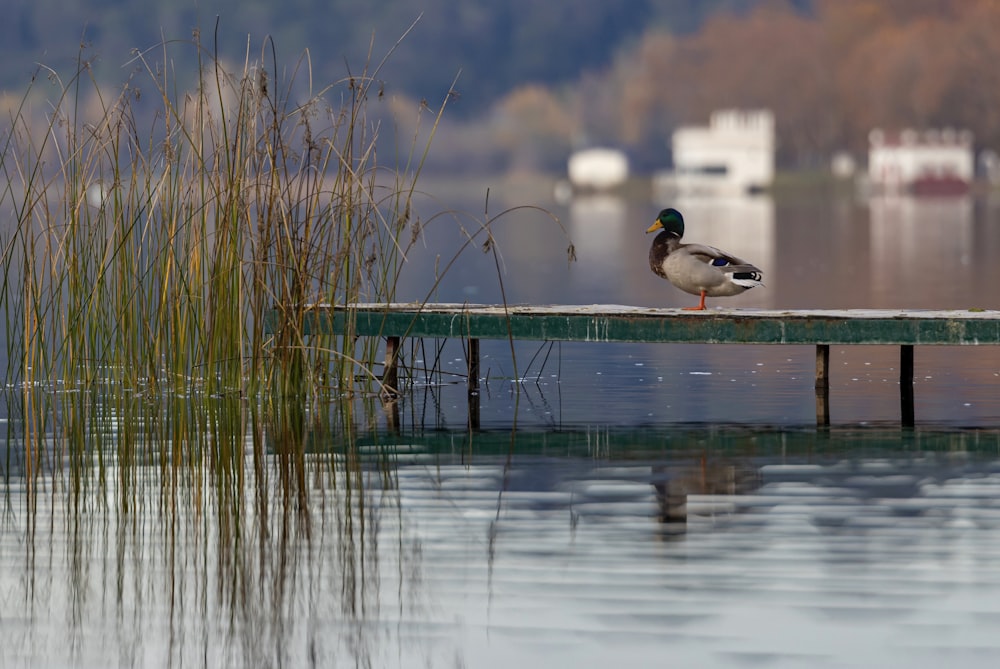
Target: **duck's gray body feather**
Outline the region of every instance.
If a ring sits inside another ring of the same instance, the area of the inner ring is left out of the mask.
[[[662,231],[655,239],[649,253],[650,266],[653,272],[669,281],[676,287],[690,294],[720,297],[737,295],[753,287],[762,286],[762,271],[753,264],[713,247],[700,244],[682,244],[676,236]]]

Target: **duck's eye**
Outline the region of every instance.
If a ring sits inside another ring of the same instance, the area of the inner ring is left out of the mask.
[[[728,265],[730,263],[726,259],[722,258],[717,258],[712,260],[712,266],[720,267]]]

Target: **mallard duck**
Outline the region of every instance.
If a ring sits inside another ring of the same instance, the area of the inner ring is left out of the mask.
[[[647,229],[647,233],[662,230],[654,239],[649,252],[650,267],[653,272],[687,293],[700,296],[699,306],[684,308],[688,310],[705,310],[705,297],[719,297],[736,295],[756,286],[763,286],[761,270],[746,261],[713,247],[699,244],[681,244],[684,231],[684,218],[676,209],[670,208],[661,211],[653,224]]]

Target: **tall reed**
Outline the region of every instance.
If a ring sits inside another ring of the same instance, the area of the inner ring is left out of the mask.
[[[232,74],[196,40],[199,78],[191,90],[178,92],[164,63],[171,61],[169,48],[135,55],[139,71],[113,96],[103,92],[83,58],[69,82],[43,69],[57,94],[42,121],[34,111],[43,79],[37,77],[10,119],[1,155],[7,184],[0,197],[0,207],[13,215],[14,227],[3,239],[3,282],[0,301],[7,323],[7,385],[57,380],[72,386],[114,382],[140,392],[175,391],[255,396],[265,389],[281,392],[324,386],[344,390],[355,377],[354,338],[303,338],[296,316],[311,303],[392,299],[404,245],[409,244],[411,200],[427,146],[412,142],[407,156],[395,156],[387,169],[377,163],[380,127],[367,111],[381,90],[376,66],[312,92],[298,80],[309,75],[308,53],[287,80],[276,80],[277,63],[247,58],[240,73]],[[264,333],[265,316],[277,307],[283,326],[272,340]]]
[[[378,62],[316,90],[307,54],[284,78],[274,56],[245,57],[242,67],[230,68],[196,36],[193,42],[135,54],[133,77],[112,94],[98,83],[82,54],[71,77],[43,68],[9,116],[0,136],[0,212],[12,225],[0,227],[0,308],[5,320],[6,383],[0,413],[9,420],[0,468],[5,479],[24,480],[24,496],[4,485],[5,512],[24,499],[26,566],[52,561],[57,542],[34,539],[65,519],[70,596],[78,629],[94,590],[86,574],[88,557],[113,576],[103,580],[119,623],[143,612],[144,599],[154,612],[168,612],[172,653],[195,657],[179,633],[193,617],[199,629],[216,628],[220,611],[230,610],[230,625],[245,636],[246,657],[258,658],[262,614],[279,658],[286,644],[285,613],[333,582],[343,620],[366,621],[378,607],[380,522],[388,520],[399,528],[399,553],[409,559],[420,552],[405,545],[391,444],[377,454],[356,445],[355,412],[377,412],[378,375],[363,362],[374,359],[376,343],[345,335],[305,336],[300,325],[310,304],[394,300],[404,258],[421,231],[413,205],[417,179],[444,107],[414,111],[429,116],[429,129],[407,141],[380,142],[380,114],[370,111],[382,94]],[[463,250],[482,246],[500,267],[491,231],[496,216],[459,228]],[[198,75],[187,87],[166,66],[178,50],[191,49]],[[312,532],[328,534],[335,525],[333,550],[311,551]],[[41,587],[37,598],[60,597],[62,589]],[[385,145],[398,147],[386,165],[378,160]],[[34,579],[28,575],[26,602],[35,602]],[[230,652],[213,644],[200,657]],[[434,277],[433,292],[454,258]],[[275,314],[278,328],[265,328],[265,320]],[[422,223],[453,216],[445,211]]]
[[[375,394],[379,376],[360,362],[373,359],[376,343],[346,335],[305,336],[299,325],[310,304],[393,300],[402,261],[419,228],[411,211],[416,182],[447,99],[434,112],[421,105],[414,114],[431,116],[429,129],[407,141],[381,139],[381,116],[371,110],[383,95],[378,61],[322,87],[314,88],[308,51],[285,77],[268,42],[256,59],[247,50],[242,67],[228,68],[219,53],[204,46],[197,31],[192,41],[134,53],[132,76],[112,94],[99,84],[82,52],[71,77],[43,67],[9,115],[0,143],[0,210],[11,223],[3,229],[0,307],[5,319],[6,386],[29,481],[42,463],[66,462],[84,469],[104,452],[93,438],[94,409],[81,398],[95,398],[138,416],[135,400],[156,403],[174,397],[231,398],[266,404],[280,397],[295,402]],[[169,67],[179,49],[197,64],[197,75],[186,88]],[[396,149],[386,166],[378,161],[381,146]],[[271,335],[264,323],[276,313],[279,326]],[[92,435],[74,447],[70,435]],[[73,452],[52,452],[54,442]]]

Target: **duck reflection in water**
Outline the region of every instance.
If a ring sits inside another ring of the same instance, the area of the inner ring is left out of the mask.
[[[758,469],[754,467],[726,462],[711,463],[703,456],[696,465],[676,466],[657,465],[652,467],[652,482],[659,511],[657,519],[660,523],[671,527],[675,532],[684,530],[689,514],[689,495],[737,495],[750,493],[760,486],[760,475]]]

